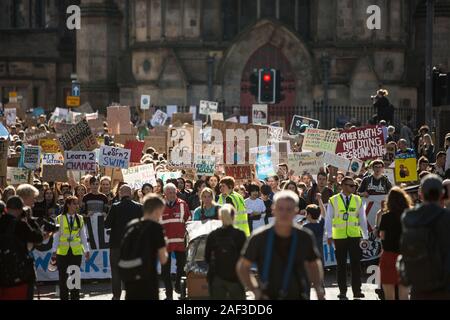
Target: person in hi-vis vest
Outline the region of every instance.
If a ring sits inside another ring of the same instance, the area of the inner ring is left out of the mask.
[[[69,196],[65,201],[63,209],[63,213],[56,218],[59,226],[59,231],[54,236],[52,260],[56,258],[59,276],[60,296],[61,300],[68,300],[69,296],[69,290],[67,286],[67,281],[68,277],[67,270],[69,267],[74,265],[80,267],[83,253],[87,261],[90,258],[89,247],[86,236],[86,232],[82,215],[77,214],[79,207],[78,197],[73,196]],[[79,289],[74,288],[70,290],[70,296],[71,300],[79,300]]]
[[[241,230],[245,233],[247,237],[250,235],[250,230],[248,222],[248,216],[244,200],[242,196],[238,193],[233,191],[235,184],[235,178],[228,176],[221,178],[219,184],[221,193],[218,200],[218,204],[222,205],[226,203],[230,204],[236,209],[237,213],[234,223],[235,227]]]
[[[350,177],[344,177],[341,183],[342,192],[330,198],[328,204],[325,222],[325,227],[329,246],[334,242],[337,267],[337,279],[340,292],[338,296],[342,300],[347,299],[346,295],[347,287],[347,257],[349,253],[352,275],[352,289],[354,298],[363,298],[364,294],[361,291],[361,265],[360,261],[362,256],[361,243],[364,242],[367,244],[368,235],[367,222],[364,204],[360,196],[354,194],[356,186],[354,180]]]

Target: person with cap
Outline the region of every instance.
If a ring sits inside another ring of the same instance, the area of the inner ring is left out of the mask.
[[[364,298],[364,294],[361,291],[361,245],[367,244],[368,236],[368,230],[364,204],[360,196],[354,194],[356,186],[355,182],[352,177],[346,176],[341,182],[342,192],[330,198],[325,219],[325,228],[328,239],[329,246],[334,242],[337,267],[337,279],[340,292],[338,298],[342,300],[347,299],[346,295],[347,289],[347,256],[350,255],[350,261],[352,273],[352,289],[354,298]]]
[[[54,234],[52,252],[52,259],[56,259],[58,268],[60,295],[61,300],[69,300],[69,289],[67,285],[68,276],[67,269],[74,265],[80,267],[83,253],[87,261],[90,257],[89,248],[86,235],[86,230],[83,218],[84,217],[76,213],[79,211],[79,201],[77,197],[73,196],[69,196],[65,201],[62,213],[56,219],[59,231]],[[79,288],[70,289],[70,296],[71,300],[80,300]]]
[[[25,216],[23,200],[18,196],[13,195],[9,198],[6,205],[6,212],[0,216],[0,300],[33,300],[34,285],[36,280],[33,258],[29,253],[28,244],[39,245],[44,239],[44,234],[36,224],[30,224]],[[4,202],[0,202],[3,207],[5,206]],[[13,251],[13,255],[7,254]]]
[[[124,236],[126,228],[129,222],[135,219],[141,218],[143,214],[143,208],[141,204],[136,202],[131,199],[132,191],[129,185],[125,184],[120,187],[119,192],[120,202],[114,203],[109,211],[105,221],[105,228],[111,229],[110,234],[109,246],[110,248],[110,259],[111,271],[113,300],[120,300],[122,292],[122,283],[119,274],[118,265],[120,258],[120,253],[121,241]]]
[[[403,279],[411,288],[411,300],[446,300],[450,298],[450,211],[441,207],[440,203],[444,194],[442,179],[434,174],[430,174],[421,180],[419,194],[423,202],[412,209],[405,211],[402,217],[402,231],[400,252],[402,256],[399,269]]]

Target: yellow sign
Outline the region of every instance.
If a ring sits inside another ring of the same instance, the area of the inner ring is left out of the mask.
[[[9,92],[9,98],[17,98],[17,92]]]
[[[39,146],[41,146],[43,153],[59,153],[59,145],[57,141],[53,139],[40,139],[39,142]]]
[[[414,156],[414,158],[396,158],[395,161],[395,177],[396,183],[409,182],[413,182],[418,180],[417,169],[417,160]]]
[[[80,105],[80,97],[72,96],[67,96],[67,100],[66,103],[68,107],[79,107]]]

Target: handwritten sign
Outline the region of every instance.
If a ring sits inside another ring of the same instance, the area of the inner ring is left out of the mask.
[[[305,138],[303,142],[303,150],[316,151],[328,151],[326,152],[334,153],[336,149],[337,142],[339,138],[339,133],[337,132],[318,129],[308,128],[305,133]]]
[[[46,139],[40,139],[39,141],[39,145],[42,149],[42,152],[45,153],[57,153],[60,151],[58,141],[55,139],[50,139],[44,138]]]
[[[119,148],[103,145],[100,147],[99,158],[99,165],[102,167],[108,167],[115,168],[128,169],[131,156],[131,150],[127,149]]]
[[[59,139],[62,149],[66,151],[72,150],[77,151],[91,151],[98,147],[97,141],[91,130],[87,121],[83,120],[63,134]]]
[[[320,124],[319,120],[312,119],[304,117],[297,115],[295,115],[292,119],[292,120],[290,128],[290,132],[292,135],[296,135],[300,133],[302,133],[301,130],[302,126],[306,125],[309,129],[310,128],[318,129]]]
[[[64,158],[62,154],[60,153],[43,153],[42,158],[42,164],[45,165],[64,165]]]
[[[169,131],[168,148],[168,152],[169,158],[168,165],[174,167],[179,167],[192,166],[193,150],[194,145],[193,142],[193,127],[183,127],[181,128],[170,128]]]
[[[290,170],[294,170],[294,175],[300,176],[305,173],[309,173],[315,175],[319,173],[321,168],[323,168],[323,163],[324,163],[323,159],[324,153],[322,152],[302,152],[300,153],[294,153],[288,155],[288,165]]]
[[[416,168],[417,168],[417,160],[414,154],[397,154],[395,160],[395,179],[397,183],[408,182],[413,182],[418,180],[418,176]]]
[[[323,161],[328,165],[335,167],[340,170],[346,172],[348,169],[350,164],[350,160],[346,158],[340,156],[333,153],[327,152],[325,152]]]
[[[213,176],[215,171],[215,165],[216,165],[215,161],[215,157],[203,156],[198,156],[200,157],[196,157],[194,164],[197,172],[197,175],[203,176]]]
[[[168,117],[168,115],[162,111],[161,110],[157,110],[154,114],[152,118],[150,123],[152,127],[163,126],[165,123]]]
[[[139,163],[141,159],[142,155],[143,147],[144,149],[145,142],[136,140],[128,140],[125,144],[125,149],[127,149],[131,150],[131,155],[130,162],[135,163]]]
[[[237,180],[251,180],[252,178],[252,165],[224,165],[225,175],[233,177]]]
[[[173,179],[177,179],[181,177],[182,176],[182,172],[180,171],[176,171],[174,172],[157,172],[157,178],[162,180],[165,185],[167,181],[168,180]]]
[[[133,189],[136,190],[141,189],[144,183],[149,183],[154,186],[156,186],[156,179],[153,164],[148,164],[144,165],[136,166],[126,169],[122,169],[123,180]]]
[[[255,124],[267,124],[268,120],[268,105],[266,104],[254,104],[252,107],[252,122]]]
[[[347,130],[340,133],[335,153],[350,160],[354,158],[364,161],[372,159],[381,158],[384,156],[386,151],[384,146],[385,142],[382,127],[374,126],[368,126],[359,128]]]
[[[7,180],[8,184],[13,185],[17,185],[24,184],[28,183],[28,175],[29,171],[27,169],[14,167],[8,167],[7,170]]]
[[[204,115],[208,115],[212,113],[217,113],[218,109],[218,103],[216,102],[201,100],[200,103],[200,108],[199,113]]]
[[[22,167],[33,170],[39,168],[40,162],[40,147],[38,146],[25,146],[25,147],[22,152],[22,160],[21,158]]]
[[[92,171],[96,171],[97,162],[96,161],[96,151],[65,151],[64,156],[64,163],[67,170],[82,171],[86,171],[90,172]]]

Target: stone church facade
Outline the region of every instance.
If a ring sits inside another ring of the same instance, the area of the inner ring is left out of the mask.
[[[51,108],[63,104],[65,95],[70,87],[70,74],[75,72],[82,86],[82,101],[88,101],[96,108],[103,109],[113,101],[138,106],[140,94],[151,94],[153,105],[197,105],[200,99],[216,100],[226,106],[249,105],[256,103],[249,91],[249,76],[254,68],[273,67],[281,70],[286,99],[279,104],[288,106],[301,105],[308,106],[323,99],[326,89],[330,105],[370,105],[370,97],[381,85],[389,90],[391,100],[396,107],[423,108],[425,40],[425,7],[422,0],[121,0],[43,1],[43,27],[32,30],[36,20],[33,14],[39,0],[15,0],[16,5],[10,5],[14,1],[2,0],[0,14],[15,18],[0,19],[0,86],[3,98],[10,88],[22,87],[28,105],[39,103]],[[450,0],[437,0],[433,62],[448,70],[450,65]],[[76,32],[67,30],[63,26],[65,15],[64,8],[71,3],[81,4],[81,29]],[[381,7],[381,30],[369,30],[366,25],[367,9],[371,4]],[[17,1],[28,17],[22,27],[17,25]]]

